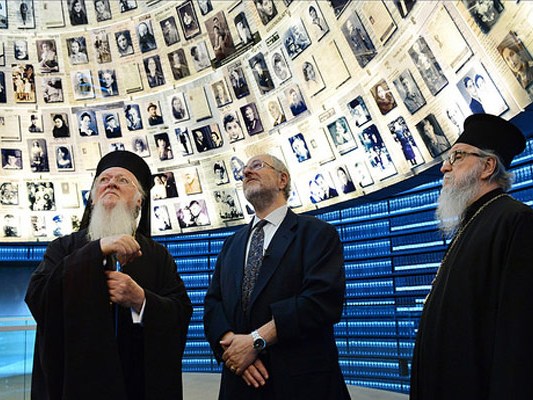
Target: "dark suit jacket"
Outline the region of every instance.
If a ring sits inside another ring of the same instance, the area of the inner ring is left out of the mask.
[[[247,334],[275,318],[279,343],[268,347],[260,356],[270,374],[266,387],[259,389],[248,387],[241,377],[234,375],[224,366],[219,400],[257,399],[296,400],[333,400],[350,399],[338,363],[338,355],[333,333],[333,326],[340,318],[343,304],[345,285],[342,246],[334,227],[313,217],[307,216],[298,216],[290,210],[274,236],[266,252],[258,279],[246,314],[242,311],[241,294],[245,253],[251,226],[244,227],[226,240],[219,256],[213,278],[205,299],[204,324],[207,338],[218,360],[223,354],[219,342],[224,333],[230,331]]]

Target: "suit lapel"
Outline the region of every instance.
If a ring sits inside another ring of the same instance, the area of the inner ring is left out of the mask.
[[[287,214],[271,241],[267,249],[256,284],[251,296],[249,310],[251,310],[254,302],[266,285],[280,264],[283,257],[295,237],[295,232],[294,227],[297,223],[297,216],[290,210],[288,210]]]

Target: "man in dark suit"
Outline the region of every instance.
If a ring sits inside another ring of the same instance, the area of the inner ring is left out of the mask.
[[[338,354],[333,333],[333,326],[341,317],[345,286],[342,246],[335,228],[313,217],[295,215],[287,206],[290,189],[290,175],[285,165],[274,156],[263,154],[252,158],[244,168],[243,187],[246,199],[254,206],[256,214],[251,223],[227,239],[218,258],[214,274],[205,299],[204,325],[207,338],[218,361],[224,362],[219,400],[298,400],[341,400],[350,398],[338,363]]]

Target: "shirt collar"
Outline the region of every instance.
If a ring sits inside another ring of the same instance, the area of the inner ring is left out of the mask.
[[[266,220],[271,224],[277,227],[281,224],[286,215],[288,211],[288,206],[285,204],[278,208],[273,211],[264,218]],[[252,226],[255,227],[256,225],[261,219],[257,217],[257,214],[254,218]]]

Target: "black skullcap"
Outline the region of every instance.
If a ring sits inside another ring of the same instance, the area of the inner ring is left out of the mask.
[[[146,162],[139,156],[134,153],[127,151],[112,151],[101,158],[97,166],[95,179],[103,172],[108,169],[114,167],[120,167],[129,171],[135,176],[145,193],[145,198],[141,207],[141,218],[139,222],[138,231],[147,236],[150,236],[150,190],[153,185],[153,181],[150,169]],[[92,206],[90,197],[81,222],[81,228],[83,229],[87,227],[89,223]]]
[[[490,150],[495,152],[501,159],[506,169],[508,169],[514,157],[519,154],[525,149],[526,141],[524,136],[520,130],[513,124],[497,116],[489,114],[473,114],[464,120],[464,130],[455,143],[463,143],[471,145],[483,150]]]

